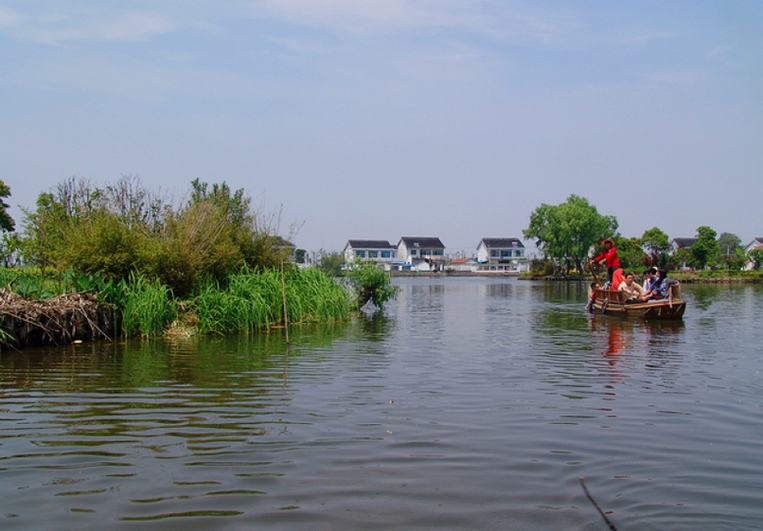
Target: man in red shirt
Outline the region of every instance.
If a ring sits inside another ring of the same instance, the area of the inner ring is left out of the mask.
[[[605,238],[602,243],[606,249],[600,254],[592,259],[595,263],[606,263],[608,270],[608,279],[611,289],[616,289],[623,280],[622,270],[614,240],[610,238]]]

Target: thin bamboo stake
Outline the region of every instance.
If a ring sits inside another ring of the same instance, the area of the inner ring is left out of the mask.
[[[285,284],[284,263],[282,258],[281,263],[281,278],[282,288],[283,310],[283,316],[285,335],[285,340],[288,345],[289,342],[288,319],[287,309],[286,292]]]

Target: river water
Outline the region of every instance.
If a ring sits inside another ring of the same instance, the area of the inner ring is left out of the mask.
[[[763,527],[763,380],[763,290],[761,286],[689,285],[682,287],[688,306],[683,322],[660,323],[585,314],[584,284],[526,282],[513,279],[395,278],[402,291],[384,315],[331,326],[291,328],[288,346],[282,331],[228,337],[96,343],[4,354],[0,359],[0,524],[3,528],[310,529],[607,529],[605,522],[583,492],[579,478],[583,476],[590,494],[618,529],[759,529]]]

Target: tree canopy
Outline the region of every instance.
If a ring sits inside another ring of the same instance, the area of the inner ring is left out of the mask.
[[[1,179],[0,181],[0,229],[9,232],[13,232],[15,228],[15,223],[7,211],[10,205],[3,200],[11,196],[10,187],[5,184]]]
[[[568,273],[573,265],[579,271],[583,271],[583,265],[592,247],[604,238],[614,236],[618,226],[617,218],[599,214],[598,209],[586,199],[573,194],[569,196],[566,202],[559,205],[542,204],[531,214],[529,227],[522,232],[527,239],[535,239],[537,248],[543,252],[546,257],[553,260]]]
[[[82,179],[69,179],[50,192],[39,194],[36,211],[25,213],[25,235],[22,244],[27,261],[40,266],[51,266],[60,271],[71,269],[86,273],[101,273],[105,278],[124,279],[133,271],[157,277],[179,296],[189,293],[199,279],[206,278],[220,280],[246,266],[252,269],[275,266],[283,260],[285,251],[284,240],[268,230],[257,228],[256,215],[251,212],[249,200],[241,189],[233,193],[225,183],[210,186],[197,180],[193,181],[190,201],[177,210],[146,190],[136,178],[124,177],[113,186],[97,187]]]
[[[720,247],[716,238],[717,232],[708,226],[700,226],[697,230],[697,241],[691,247],[691,253],[698,268],[703,269],[714,258],[720,254]]]
[[[654,227],[644,232],[642,236],[642,244],[649,254],[653,265],[661,268],[665,267],[668,261],[668,256],[671,246],[668,235],[658,228]]]

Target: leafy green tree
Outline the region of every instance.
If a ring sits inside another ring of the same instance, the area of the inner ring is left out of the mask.
[[[718,267],[722,267],[728,270],[741,270],[744,266],[746,262],[746,257],[741,240],[738,236],[732,233],[724,232],[718,237],[719,253],[715,265]]]
[[[690,248],[683,247],[675,251],[675,253],[669,256],[667,264],[676,268],[682,268],[685,266],[689,268],[695,268],[696,266],[695,260]]]
[[[615,240],[619,259],[624,270],[637,272],[644,268],[645,262],[648,258],[643,249],[641,239],[633,237],[632,238],[616,237]]]
[[[644,232],[642,238],[643,246],[649,254],[653,265],[662,268],[666,266],[668,262],[669,253],[671,246],[668,235],[658,228],[654,227]]]
[[[718,238],[718,242],[720,249],[722,253],[730,253],[735,250],[742,248],[742,243],[740,238],[735,234],[726,232],[722,232]]]
[[[597,208],[586,199],[573,194],[569,196],[566,202],[559,205],[542,204],[531,214],[529,227],[522,232],[527,239],[535,239],[537,248],[548,258],[552,259],[568,273],[573,266],[579,271],[583,271],[583,265],[593,245],[605,238],[613,236],[618,226],[615,216],[606,216],[599,214]]]
[[[0,181],[0,229],[7,232],[13,232],[15,229],[15,222],[6,210],[11,206],[3,200],[11,196],[11,192],[10,187],[5,184],[1,179]]]
[[[748,251],[746,257],[752,264],[754,270],[760,269],[763,265],[763,249],[753,249]]]
[[[703,270],[709,262],[710,262],[720,254],[720,247],[716,239],[717,233],[713,229],[708,226],[700,226],[697,230],[697,241],[691,247],[691,253],[698,268]]]

